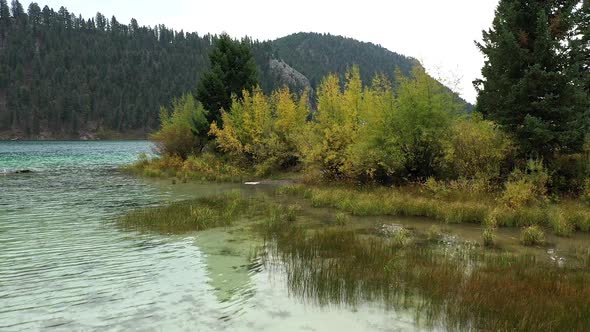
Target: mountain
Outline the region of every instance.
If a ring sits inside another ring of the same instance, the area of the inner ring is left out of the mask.
[[[309,33],[297,33],[272,41],[273,56],[284,61],[308,78],[312,86],[317,86],[328,73],[338,73],[343,74],[353,63],[359,66],[362,80],[366,83],[370,83],[375,74],[381,73],[387,75],[393,82],[395,69],[400,69],[404,74],[408,74],[414,66],[420,66],[419,62],[415,59],[392,52],[380,46],[370,43],[362,42],[349,38],[327,34]]]
[[[33,2],[26,11],[15,0],[9,14],[5,0],[0,2],[0,39],[0,137],[45,138],[143,137],[158,127],[159,106],[170,104],[173,98],[194,90],[199,79],[209,66],[208,54],[218,36],[208,34],[204,35],[172,30],[163,25],[152,27],[140,26],[136,20],[124,25],[114,17],[108,19],[100,13],[89,20],[71,13],[62,6],[57,12],[46,6],[42,9]],[[407,73],[419,62],[376,45],[329,34],[299,33],[274,40],[261,42],[245,39],[251,45],[259,70],[261,88],[268,92],[286,84],[295,92],[308,88],[314,90],[326,74],[333,72],[342,76],[352,64],[359,65],[364,83],[369,83],[374,73],[384,73],[394,81],[394,71],[396,67]]]

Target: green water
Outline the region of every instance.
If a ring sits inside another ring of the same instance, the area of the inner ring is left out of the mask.
[[[112,220],[130,209],[232,190],[255,190],[247,186],[237,185],[191,184],[173,185],[168,181],[151,181],[137,178],[118,171],[117,166],[133,162],[140,153],[151,153],[150,143],[143,141],[122,141],[118,142],[0,142],[0,331],[60,330],[125,331],[129,330],[152,331],[398,331],[418,330],[409,312],[392,310],[375,303],[364,303],[352,308],[344,306],[319,306],[291,295],[283,269],[265,265],[252,258],[252,252],[260,243],[244,229],[218,229],[180,236],[169,236],[128,232],[115,227]],[[10,172],[24,169],[33,170],[31,174],[14,174]]]

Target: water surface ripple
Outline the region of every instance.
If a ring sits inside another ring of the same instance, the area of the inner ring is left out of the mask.
[[[122,141],[118,142],[0,142],[0,331],[61,330],[125,331],[130,330],[152,331],[210,331],[311,330],[406,330],[415,327],[409,319],[372,308],[357,308],[355,312],[340,308],[317,309],[290,297],[281,275],[272,276],[248,259],[251,247],[247,239],[237,240],[221,229],[183,236],[145,235],[118,229],[109,220],[129,209],[192,196],[211,194],[236,187],[229,185],[203,185],[179,189],[169,184],[143,180],[125,174],[117,170],[117,166],[132,162],[141,153],[150,153],[151,145],[144,141]],[[10,174],[23,169],[32,170],[27,174]]]

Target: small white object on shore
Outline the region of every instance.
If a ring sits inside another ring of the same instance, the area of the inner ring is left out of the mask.
[[[258,185],[261,183],[259,182],[246,182],[243,184],[248,185]]]

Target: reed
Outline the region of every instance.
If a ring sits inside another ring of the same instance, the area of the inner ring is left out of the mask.
[[[462,246],[441,249],[440,245],[429,242],[416,241],[407,246],[397,246],[386,238],[367,238],[352,231],[341,228],[330,228],[323,231],[309,231],[293,226],[278,233],[268,242],[262,262],[283,267],[291,294],[322,306],[334,305],[355,307],[367,301],[380,301],[392,308],[412,308],[416,313],[416,320],[425,326],[444,326],[450,330],[484,330],[569,331],[590,329],[590,316],[586,314],[590,308],[590,273],[576,265],[562,267],[543,261],[538,261],[534,256],[518,256],[492,251],[482,251],[476,247]]]
[[[553,230],[554,234],[564,237],[568,237],[572,235],[574,231],[574,225],[571,221],[566,215],[565,210],[558,208],[552,208],[548,214],[548,218],[549,224]]]
[[[522,229],[520,239],[521,243],[526,246],[543,245],[545,242],[545,235],[543,230],[538,225],[532,225],[534,226],[529,226]]]
[[[350,217],[350,216],[343,212],[337,212],[335,216],[335,222],[337,225],[344,226],[350,223],[351,218]]]
[[[483,245],[486,247],[494,247],[496,242],[496,231],[495,227],[487,226],[483,229],[482,235],[483,241]]]

